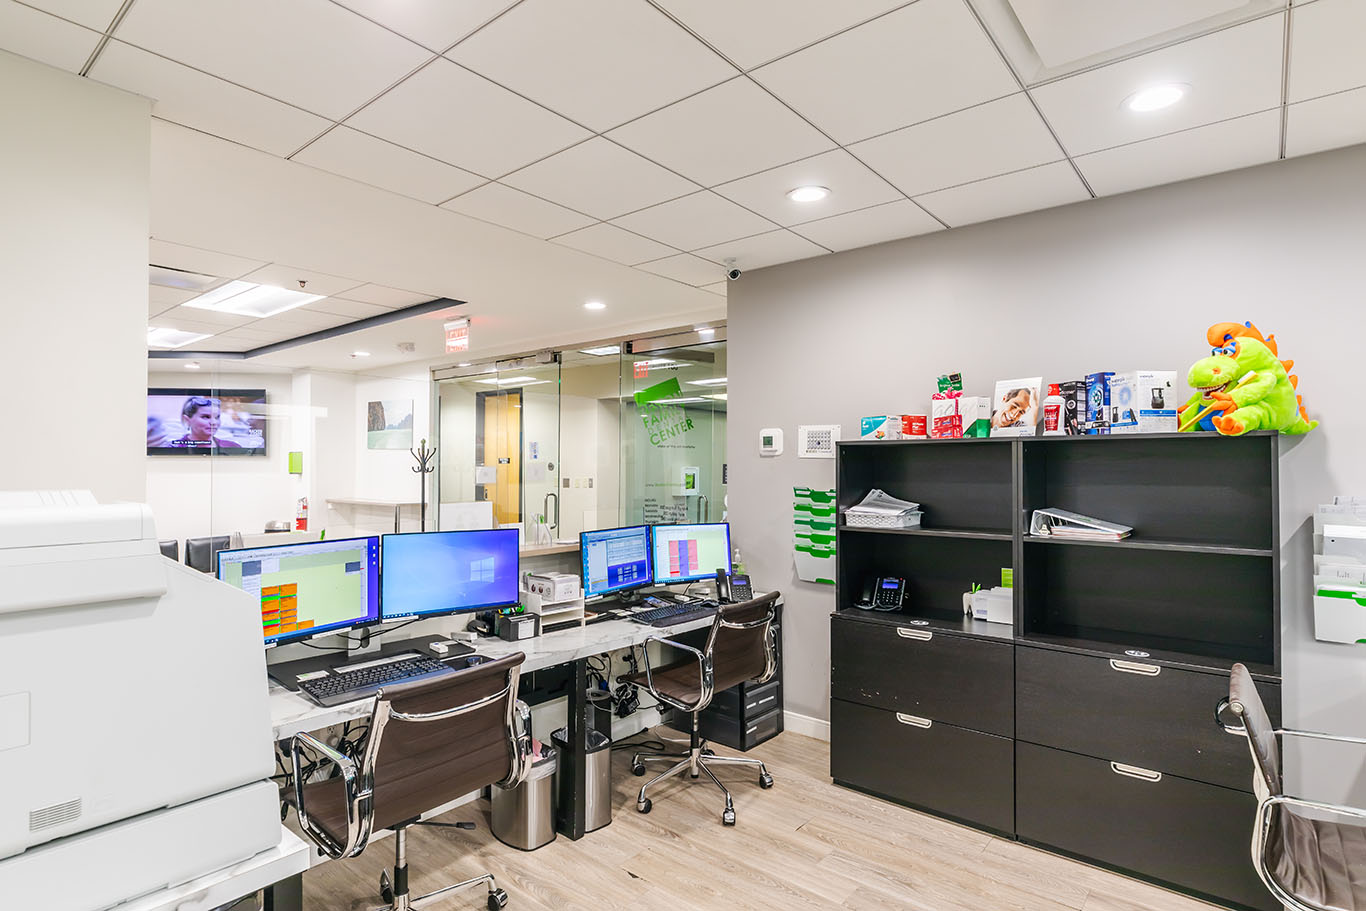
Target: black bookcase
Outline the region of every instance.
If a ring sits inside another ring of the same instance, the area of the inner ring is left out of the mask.
[[[1246,742],[1222,732],[1213,714],[1235,660],[1248,665],[1276,722],[1280,705],[1278,436],[1259,432],[1238,438],[1184,434],[935,441],[850,442],[838,444],[839,561],[832,631],[831,711],[832,775],[836,782],[1235,907],[1276,909],[1253,872],[1248,853],[1255,804]],[[1028,536],[1029,518],[1038,507],[1060,508],[1135,527],[1129,540],[1103,543]],[[924,505],[923,527],[907,531],[845,527],[842,513],[874,488]],[[972,620],[962,614],[962,597],[972,584],[999,585],[1002,568],[1014,570],[1014,626]],[[855,609],[871,578],[887,574],[907,579],[906,605],[896,613]]]

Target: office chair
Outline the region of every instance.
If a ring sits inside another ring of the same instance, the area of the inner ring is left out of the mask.
[[[158,544],[160,552],[165,556],[177,562],[180,560],[180,549],[178,539],[169,539],[167,540],[160,540]]]
[[[627,676],[629,683],[644,684],[657,701],[693,715],[689,751],[683,754],[640,752],[633,756],[632,773],[643,777],[646,762],[675,761],[674,765],[641,786],[636,807],[640,813],[649,813],[653,803],[646,793],[653,785],[687,771],[694,780],[704,772],[725,796],[722,824],[733,827],[736,817],[731,793],[709,767],[713,764],[758,766],[760,787],[767,789],[773,787],[773,778],[759,759],[716,755],[699,735],[699,713],[710,704],[715,691],[728,689],[746,681],[764,683],[776,673],[776,653],[771,630],[780,593],[775,592],[747,601],[718,608],[703,651],[662,637],[652,637],[646,641],[645,673]],[[647,645],[653,640],[691,653],[691,657],[656,669],[651,667]]]
[[[376,694],[361,758],[355,761],[305,733],[295,734],[291,744],[295,805],[303,832],[332,859],[355,857],[364,851],[373,830],[395,830],[395,860],[392,876],[386,871],[381,877],[380,893],[390,911],[405,911],[434,896],[480,884],[487,885],[487,908],[494,911],[507,905],[508,897],[489,873],[413,898],[409,897],[406,830],[413,825],[447,826],[418,820],[425,811],[492,784],[513,788],[524,779],[530,764],[529,710],[517,697],[519,670],[525,655],[520,652],[502,659],[482,663],[443,677],[385,688]],[[307,780],[308,753],[337,768],[339,776],[321,780]]]
[[[230,547],[231,536],[227,535],[193,538],[187,538],[185,542],[185,564],[203,573],[213,574],[216,570],[216,556],[219,551]]]
[[[1251,844],[1252,859],[1258,876],[1274,898],[1293,911],[1355,911],[1366,908],[1366,880],[1360,871],[1366,870],[1366,810],[1308,801],[1288,796],[1283,792],[1277,736],[1293,736],[1366,745],[1366,739],[1273,727],[1247,668],[1241,664],[1233,665],[1229,697],[1220,701],[1215,718],[1226,732],[1246,736],[1255,768],[1253,779],[1258,804]],[[1221,716],[1228,708],[1244,722],[1241,726],[1226,724]]]

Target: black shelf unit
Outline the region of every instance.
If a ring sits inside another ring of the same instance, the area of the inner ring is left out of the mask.
[[[841,784],[1235,907],[1275,910],[1246,858],[1255,804],[1246,742],[1228,736],[1214,723],[1213,711],[1235,660],[1250,666],[1274,721],[1279,721],[1281,644],[1277,434],[1257,433],[1238,438],[1186,434],[840,443],[837,455],[839,561],[831,649],[832,778]],[[1029,516],[1039,507],[1061,508],[1135,527],[1132,537],[1115,543],[1029,537]],[[902,530],[849,528],[841,515],[874,488],[924,505],[924,528]],[[974,582],[990,588],[1006,566],[1014,571],[1013,626],[975,621],[962,615],[962,595]],[[907,604],[897,613],[856,610],[869,578],[883,574],[907,578]]]

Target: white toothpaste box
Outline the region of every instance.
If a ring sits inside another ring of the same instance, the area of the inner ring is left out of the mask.
[[[1176,371],[1130,371],[1115,374],[1110,378],[1112,420],[1110,433],[1118,434],[1177,432],[1178,428],[1177,408],[1180,403],[1176,399]]]

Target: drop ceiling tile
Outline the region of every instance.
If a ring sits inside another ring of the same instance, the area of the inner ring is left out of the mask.
[[[184,290],[154,285],[149,285],[149,313],[162,313],[174,308],[198,296],[200,292],[189,290]]]
[[[129,10],[117,31],[119,39],[332,119],[341,119],[394,84],[432,56],[424,49],[328,0],[235,0],[230,4],[213,0],[138,0]]]
[[[273,331],[284,337],[289,338],[342,325],[351,321],[349,317],[328,313],[308,310],[304,308],[296,308],[277,315],[256,321],[250,324],[251,328],[266,331]]]
[[[1078,157],[1075,162],[1097,195],[1105,196],[1273,161],[1279,157],[1280,111],[1274,110]]]
[[[449,52],[448,57],[594,130],[603,131],[734,76],[736,69],[648,3],[638,0],[581,0],[572,4],[557,0],[526,0]]]
[[[396,309],[430,301],[442,295],[410,291],[388,287],[372,283],[353,288],[340,295],[346,299],[382,306],[391,309]]]
[[[377,187],[433,204],[439,203],[485,182],[483,178],[464,170],[343,126],[339,125],[294,156],[294,160]]]
[[[901,200],[800,225],[791,229],[796,233],[837,252],[941,230],[942,226],[916,204],[907,200]]]
[[[555,238],[554,242],[627,265],[633,265],[662,258],[678,252],[672,248],[608,224],[602,223]]]
[[[701,289],[720,296],[724,298],[728,296],[728,281],[724,281],[708,285],[702,286]]]
[[[309,305],[305,309],[347,317],[349,319],[356,320],[391,312],[392,308],[335,297],[329,297]]]
[[[230,333],[222,333],[187,347],[218,352],[243,352],[259,346],[260,342],[238,337]],[[195,372],[187,370],[187,377]],[[198,375],[204,375],[206,371],[200,370]]]
[[[489,183],[443,204],[444,208],[544,239],[593,224],[595,219],[499,183]]]
[[[181,328],[181,324],[210,327],[216,332],[239,328],[253,322],[254,318],[249,316],[243,316],[183,306],[179,306],[171,310],[164,312],[157,317],[158,321],[169,321],[173,327]],[[205,328],[197,331],[210,331]]]
[[[614,130],[609,137],[707,187],[829,150],[836,144],[749,79],[741,76]]]
[[[616,220],[615,224],[683,250],[691,250],[746,236],[770,231],[775,227],[773,223],[709,191],[703,191],[633,213]]]
[[[495,177],[521,167],[588,137],[589,132],[565,119],[441,57],[350,118],[347,123],[361,130],[488,177]]]
[[[505,177],[502,181],[532,194],[604,220],[612,218],[696,191],[699,186],[599,136]]]
[[[1289,106],[1286,139],[1286,155],[1295,156],[1366,142],[1366,87]]]
[[[1023,92],[885,135],[851,146],[849,150],[910,196],[1062,159],[1064,154]]]
[[[1069,163],[1063,161],[958,186],[917,197],[916,201],[950,226],[955,227],[1090,199],[1089,194]]]
[[[746,271],[821,255],[829,251],[787,230],[780,230],[734,241],[697,251],[696,255],[724,265],[728,259],[733,259],[735,267]]]
[[[79,72],[101,38],[101,34],[9,0],[0,0],[0,48],[37,61],[72,72]]]
[[[263,262],[174,243],[152,237],[149,241],[149,263],[174,269],[227,278],[237,278],[265,266]]]
[[[1271,16],[1034,88],[1030,91],[1066,150],[1074,156],[1276,107],[1280,103],[1284,16]],[[1129,110],[1123,102],[1140,88],[1177,82],[1190,86],[1186,96],[1175,105],[1156,111],[1139,113]]]
[[[643,270],[694,286],[715,284],[718,276],[724,277],[723,268],[715,263],[690,254],[683,254],[642,264],[637,267]]]
[[[462,0],[455,2],[448,0],[405,0],[401,3],[395,3],[391,0],[336,0],[341,4],[401,34],[435,52],[440,53],[512,5],[516,0]]]
[[[123,4],[123,0],[24,0],[25,4],[102,33],[108,29],[118,11]]]
[[[244,327],[238,328],[225,332],[224,336],[232,338],[241,338],[253,342],[257,345],[272,342],[287,336],[283,329],[265,329],[266,322],[262,320],[257,320]]]
[[[1358,0],[1318,0],[1307,5],[1294,7],[1292,17],[1288,98],[1292,103],[1366,85],[1366,56],[1362,49],[1361,36],[1366,35],[1366,4]]]
[[[661,5],[686,25],[744,69],[749,69],[865,21],[903,4],[907,0],[841,0],[835,4],[827,0],[746,0],[742,4],[729,0],[662,0]]]
[[[904,198],[896,189],[844,150],[836,150],[716,187],[716,192],[780,224],[789,226]],[[794,188],[811,185],[827,187],[832,193],[818,202],[796,203],[785,196]]]
[[[327,128],[330,122],[315,115],[137,48],[111,40],[95,62],[90,75],[95,80],[152,98],[154,116],[277,155],[288,155]]]
[[[338,295],[356,288],[364,283],[355,280],[282,264],[270,264],[241,277],[246,281],[278,287],[310,294],[331,295]],[[298,287],[300,279],[306,282],[303,288]]]
[[[754,77],[840,142],[846,144],[1018,91],[1019,86],[963,0],[922,0],[754,71]]]

